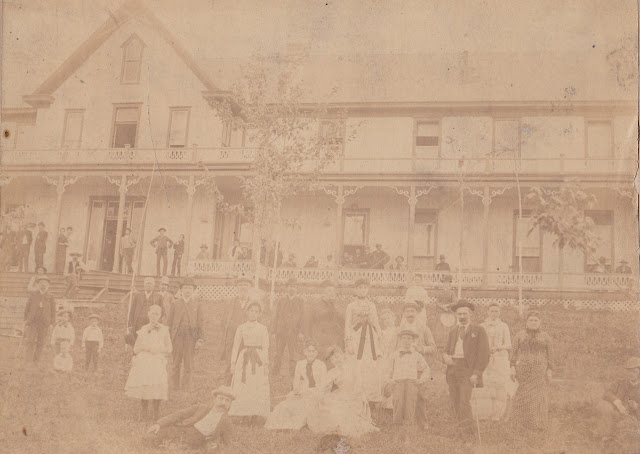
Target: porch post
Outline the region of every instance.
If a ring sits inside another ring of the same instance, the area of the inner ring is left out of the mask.
[[[212,259],[217,259],[216,255],[219,255],[220,251],[220,247],[216,248],[216,238],[215,234],[216,230],[217,214],[217,200],[215,200],[214,205],[212,210],[211,221],[211,235],[212,255]]]
[[[483,237],[483,287],[487,287],[488,283],[488,255],[489,251],[488,249],[489,235],[488,224],[489,210],[491,199],[488,185],[485,185],[482,199],[483,207],[483,221],[482,225]]]
[[[53,233],[53,236],[56,242],[56,250],[57,248],[57,241],[58,233],[60,229],[61,217],[61,212],[62,198],[65,188],[65,176],[59,176],[56,188],[57,195],[55,215],[55,220],[54,225],[55,229]]]
[[[564,280],[564,248],[558,248],[558,265],[559,269],[558,276],[558,287],[561,291],[563,290]]]
[[[188,197],[186,218],[187,220],[187,227],[185,231],[185,253],[184,251],[186,266],[188,270],[190,256],[190,244],[191,230],[193,207],[193,201],[196,190],[195,178],[194,175],[190,175],[187,187],[187,193]]]
[[[413,271],[414,260],[413,255],[414,247],[415,225],[415,213],[417,201],[415,184],[410,186],[410,191],[408,200],[409,204],[408,236],[407,251],[407,270],[411,272]]]
[[[342,248],[343,226],[343,208],[345,199],[344,194],[344,189],[341,184],[337,189],[337,193],[336,200],[337,204],[336,213],[336,237],[334,266],[336,270],[335,278],[337,283],[338,274],[337,271],[342,263]]]
[[[124,212],[127,188],[127,177],[125,173],[121,177],[120,182],[118,186],[119,192],[119,200],[117,220],[116,235],[115,242],[114,259],[111,272],[117,272],[120,261],[120,241],[122,234],[122,225],[124,216]]]

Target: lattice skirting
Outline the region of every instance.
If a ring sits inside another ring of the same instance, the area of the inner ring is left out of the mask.
[[[526,306],[540,306],[556,304],[560,304],[566,309],[571,309],[575,310],[586,309],[614,311],[636,311],[640,310],[640,302],[636,301],[612,300],[584,300],[562,299],[524,299],[523,301]],[[204,299],[213,301],[230,298],[237,295],[235,287],[229,286],[202,285],[197,288],[196,292]],[[514,298],[466,298],[475,305],[487,307],[490,304],[497,303],[501,306],[517,306],[518,300]],[[404,303],[404,296],[396,295],[381,295],[371,297],[378,305],[398,305]],[[338,299],[346,301],[351,298],[349,295],[339,295]],[[314,294],[300,293],[304,297],[309,297]],[[260,291],[264,298],[267,294],[265,291]],[[285,295],[282,293],[276,293],[277,297]],[[430,298],[432,303],[436,301],[436,298]]]

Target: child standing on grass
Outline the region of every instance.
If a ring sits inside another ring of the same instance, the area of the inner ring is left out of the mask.
[[[418,400],[419,388],[425,384],[430,375],[430,370],[423,356],[414,349],[413,345],[417,337],[417,333],[408,329],[403,329],[399,334],[399,348],[390,356],[391,366],[385,388],[385,396],[393,396],[393,424],[414,425],[416,422],[416,412]]]
[[[88,371],[90,365],[93,364],[94,371],[97,371],[98,358],[102,349],[104,341],[102,330],[98,325],[99,317],[96,313],[89,315],[90,325],[86,327],[83,333],[82,342],[83,349],[85,350],[85,371]]]
[[[60,343],[60,351],[54,358],[53,366],[54,370],[62,372],[71,372],[73,365],[73,360],[71,354],[69,353],[70,347],[70,342],[67,340],[62,340]]]
[[[167,355],[173,351],[168,327],[159,323],[163,308],[157,305],[151,305],[148,311],[149,322],[136,332],[138,336],[134,345],[134,355],[131,370],[125,386],[125,392],[128,397],[140,399],[141,405],[140,420],[146,420],[148,416],[148,404],[150,400],[153,406],[152,415],[154,421],[158,419],[161,400],[167,400],[168,394]]]
[[[229,412],[229,416],[244,416],[251,425],[258,425],[268,417],[270,412],[270,392],[268,359],[269,361],[269,335],[267,327],[256,321],[262,309],[258,301],[250,301],[246,309],[248,321],[238,326],[234,339],[231,360],[231,371],[233,375],[231,387],[237,398],[231,405]]]
[[[69,348],[73,347],[75,340],[75,331],[70,322],[70,318],[71,312],[68,310],[63,310],[58,312],[57,316],[58,322],[52,331],[51,346],[56,348],[56,352],[60,352],[59,346],[62,341],[65,340],[69,342]]]

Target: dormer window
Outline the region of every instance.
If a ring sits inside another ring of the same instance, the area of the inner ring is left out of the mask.
[[[144,45],[137,35],[134,34],[121,46],[123,50],[123,55],[121,75],[121,84],[137,84],[140,80],[142,57],[142,53]]]

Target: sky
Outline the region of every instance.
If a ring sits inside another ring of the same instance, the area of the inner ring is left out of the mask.
[[[459,0],[453,1],[425,0],[146,0],[147,4],[196,58],[213,59],[285,52],[289,43],[310,46],[311,53],[337,55],[362,54],[416,54],[470,52],[587,52],[595,46],[600,49],[615,49],[623,39],[635,39],[637,32],[636,0]],[[3,4],[3,80],[4,104],[9,105],[36,87],[121,4],[122,0],[6,0]]]

